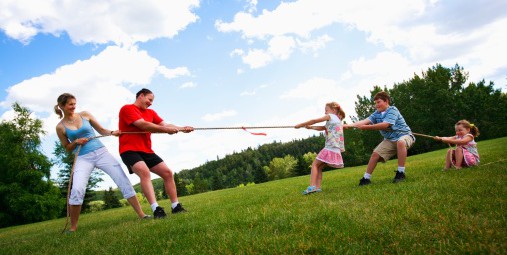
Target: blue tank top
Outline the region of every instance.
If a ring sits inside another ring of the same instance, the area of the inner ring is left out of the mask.
[[[87,137],[86,138],[94,137],[95,133],[89,121],[81,117],[82,121],[82,125],[80,129],[74,130],[69,129],[62,123],[66,131],[66,135],[70,142],[74,141],[75,139]],[[79,156],[84,155],[88,153],[96,150],[105,146],[97,139],[90,140],[84,145],[80,148]],[[77,145],[73,152],[76,153],[78,147]]]

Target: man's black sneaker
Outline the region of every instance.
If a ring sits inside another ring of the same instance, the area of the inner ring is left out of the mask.
[[[371,180],[369,179],[367,179],[363,177],[364,178],[360,179],[359,186],[367,185],[371,184]]]
[[[163,208],[159,206],[155,208],[155,210],[153,214],[154,214],[154,218],[156,219],[165,218],[167,216]]]
[[[396,171],[395,170],[396,174],[394,178],[393,183],[395,183],[405,180],[405,174],[404,172]]]
[[[172,209],[172,213],[174,214],[179,213],[186,212],[186,211],[179,202],[177,205],[177,206]]]

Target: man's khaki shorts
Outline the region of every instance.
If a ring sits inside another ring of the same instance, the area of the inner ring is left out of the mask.
[[[377,153],[383,158],[379,161],[385,162],[389,160],[392,157],[397,154],[397,141],[395,141],[383,140],[373,151]],[[415,138],[411,135],[407,135],[400,137],[398,141],[404,141],[406,145],[407,149],[411,148],[415,142]]]

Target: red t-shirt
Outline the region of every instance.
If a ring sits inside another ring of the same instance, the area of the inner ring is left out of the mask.
[[[143,132],[144,130],[140,129],[132,123],[143,118],[145,121],[157,124],[161,123],[164,120],[153,110],[149,109],[143,110],[133,104],[129,104],[122,107],[119,113],[119,129],[123,132]],[[119,152],[120,154],[127,151],[135,151],[149,153],[155,153],[151,148],[151,133],[143,133],[141,134],[124,134],[120,135],[119,140]]]

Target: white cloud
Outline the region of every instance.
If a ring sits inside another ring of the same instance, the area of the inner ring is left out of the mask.
[[[267,51],[259,49],[252,49],[254,50],[249,50],[249,51],[246,55],[242,56],[242,59],[244,63],[249,65],[251,69],[259,68],[264,66],[271,62],[273,60],[273,56],[268,53]]]
[[[251,96],[256,95],[256,91],[244,91],[240,93],[240,96]]]
[[[197,86],[195,83],[191,82],[187,82],[183,84],[180,86],[180,89],[193,88]]]
[[[178,67],[174,69],[170,69],[164,66],[159,66],[158,70],[165,78],[170,79],[176,78],[182,76],[190,76],[191,74],[187,67]]]
[[[323,35],[313,40],[304,41],[300,39],[296,39],[297,44],[302,51],[304,52],[308,52],[308,51],[312,52],[316,52],[320,49],[324,48],[328,42],[334,41],[332,40],[334,39],[327,35]]]
[[[220,120],[226,117],[229,117],[237,115],[237,112],[234,110],[225,110],[219,113],[207,114],[202,117],[203,120],[208,121],[215,121]]]
[[[246,8],[249,13],[252,13],[257,11],[257,8],[258,0],[246,0],[247,4],[247,7]]]
[[[268,86],[267,84],[263,84],[259,86],[258,87],[251,90],[246,90],[240,93],[240,96],[253,96],[257,94],[257,91],[267,88]]]
[[[163,66],[155,59],[150,56],[144,51],[139,50],[135,47],[125,48],[110,46],[103,51],[87,60],[77,61],[75,63],[63,66],[51,73],[25,80],[8,88],[6,100],[0,103],[4,108],[16,101],[40,115],[50,115],[42,120],[49,125],[47,130],[49,134],[54,133],[54,127],[58,120],[53,111],[53,107],[56,103],[56,98],[62,93],[66,92],[74,94],[77,98],[78,106],[78,111],[83,110],[90,111],[100,122],[107,121],[106,125],[113,119],[117,117],[117,112],[109,109],[119,109],[123,104],[134,101],[134,95],[124,86],[146,86]],[[117,123],[110,122],[116,126]]]
[[[25,43],[29,42],[33,36],[39,33],[46,33],[57,35],[66,32],[74,43],[80,44],[87,43],[95,43],[100,44],[112,42],[118,45],[131,45],[137,42],[143,42],[162,37],[171,38],[190,24],[196,22],[198,17],[191,11],[199,6],[199,0],[175,1],[160,1],[156,0],[134,1],[109,0],[105,1],[58,1],[42,0],[38,1],[24,0],[5,0],[0,2],[0,28],[10,37]]]
[[[275,60],[284,60],[288,58],[292,53],[296,45],[295,41],[292,37],[282,36],[278,36],[272,38],[269,42],[269,46],[267,50],[259,49],[251,49],[245,54],[243,50],[236,49],[229,55],[234,56],[241,56],[244,63],[249,65],[251,69],[259,68],[265,66],[271,62]]]
[[[479,76],[488,71],[494,79],[504,79],[507,66],[498,56],[507,54],[507,49],[500,45],[505,45],[505,37],[502,32],[507,24],[507,13],[500,11],[507,8],[507,1],[473,1],[457,2],[426,0],[405,1],[401,0],[385,1],[346,1],[324,0],[298,0],[300,1],[283,2],[272,10],[263,10],[259,12],[238,12],[230,22],[218,20],[214,24],[218,31],[225,33],[238,32],[250,45],[252,41],[264,43],[266,48],[249,49],[247,54],[241,54],[244,63],[253,68],[263,67],[276,60],[289,57],[294,51],[285,46],[285,54],[277,55],[272,50],[271,39],[275,37],[292,37],[298,43],[292,48],[307,52],[310,48],[314,54],[333,38],[324,35],[315,40],[311,38],[313,33],[321,29],[335,24],[347,27],[364,33],[370,43],[380,45],[388,49],[407,52],[407,60],[415,66],[432,65],[436,63],[459,63],[472,72],[476,70]],[[457,9],[465,11],[454,15]]]
[[[343,89],[339,87],[339,86],[335,80],[323,78],[313,78],[298,85],[294,88],[282,94],[280,98],[284,99],[288,99],[292,98],[297,99],[315,99],[324,97],[331,98],[336,98],[337,94],[343,93]]]

